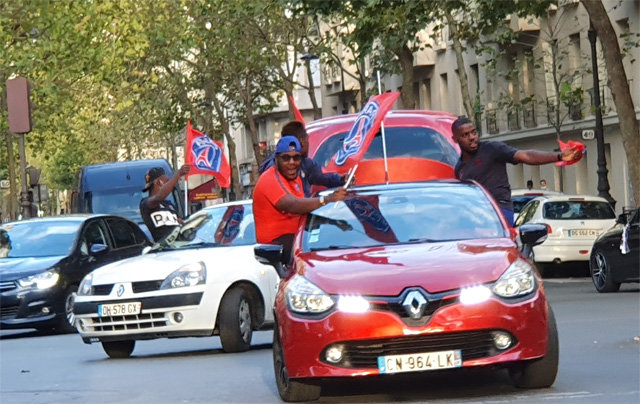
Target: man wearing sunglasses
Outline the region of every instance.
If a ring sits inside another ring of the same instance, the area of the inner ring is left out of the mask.
[[[257,242],[262,243],[283,245],[283,263],[291,262],[291,252],[294,235],[297,229],[301,218],[308,213],[328,203],[345,200],[346,188],[339,188],[327,196],[309,198],[305,197],[302,180],[299,175],[301,163],[303,159],[301,144],[295,136],[283,136],[276,145],[275,158],[275,164],[262,173],[253,192],[253,211],[255,223]]]
[[[308,157],[308,150],[309,146],[308,137],[304,124],[298,121],[290,121],[282,127],[281,136],[294,136],[300,142],[302,159],[300,167],[300,176],[302,181],[304,194],[308,198],[311,194],[311,185],[318,185],[330,188],[338,187],[344,185],[347,176],[334,173],[323,173],[321,167],[312,159]],[[260,166],[259,171],[261,174],[275,164],[275,153],[268,157]]]

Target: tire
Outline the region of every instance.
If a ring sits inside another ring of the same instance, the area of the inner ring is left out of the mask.
[[[509,372],[513,385],[520,388],[546,388],[551,386],[555,381],[558,372],[559,356],[559,342],[556,321],[551,307],[549,305],[548,310],[549,315],[548,320],[548,342],[546,355],[542,358],[515,365],[509,369]]]
[[[239,288],[235,288],[228,291],[223,297],[219,311],[218,327],[223,351],[230,353],[247,351],[250,347],[253,329],[252,307],[244,289]]]
[[[289,378],[284,358],[283,350],[280,340],[278,327],[276,323],[273,333],[274,337],[273,342],[273,361],[276,383],[279,394],[282,400],[286,402],[291,402],[310,401],[317,400],[321,394],[321,386],[319,385],[304,383]]]
[[[77,294],[77,285],[69,285],[64,293],[63,311],[61,318],[58,320],[56,325],[52,327],[52,331],[59,333],[76,333],[77,331],[75,327],[75,317],[73,313],[73,305],[75,298]]]
[[[102,342],[102,346],[105,352],[110,358],[119,359],[125,358],[129,358],[134,349],[135,345],[135,340],[127,340],[123,341],[106,341]]]
[[[604,293],[617,292],[619,289],[621,284],[614,281],[611,273],[611,269],[605,256],[600,249],[597,249],[592,252],[589,264],[591,277],[596,291],[600,293]]]

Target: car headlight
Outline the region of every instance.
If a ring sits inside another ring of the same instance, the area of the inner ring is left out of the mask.
[[[521,259],[516,259],[494,285],[493,284],[492,292],[499,296],[506,298],[511,298],[521,296],[532,292],[535,287],[535,279],[533,266]]]
[[[321,289],[303,277],[295,275],[287,285],[285,294],[289,309],[293,312],[305,314],[317,314],[325,312],[332,308],[335,302],[332,298]]]
[[[37,274],[22,278],[17,281],[19,287],[26,289],[36,288],[37,289],[47,289],[52,287],[58,282],[59,278],[59,274],[56,269],[53,269]]]
[[[196,263],[191,263],[184,266],[175,271],[166,278],[161,284],[160,289],[165,289],[194,286],[200,284],[204,284],[206,281],[206,270],[204,262],[198,262]]]
[[[78,288],[78,295],[91,295],[92,289],[92,283],[93,275],[94,274],[90,273],[84,277],[80,284]]]

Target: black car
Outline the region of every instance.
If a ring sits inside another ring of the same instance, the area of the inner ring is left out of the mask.
[[[640,208],[630,212],[620,215],[615,225],[597,238],[592,249],[590,260],[590,269],[593,282],[597,291],[602,293],[618,291],[622,282],[639,282],[640,278]]]
[[[74,321],[72,312],[73,302],[78,286],[84,276],[96,268],[111,262],[140,254],[143,248],[151,244],[136,223],[122,217],[107,215],[86,214],[43,218],[5,223],[0,226],[0,329],[35,328],[41,330],[53,330],[70,333],[76,329],[72,327]]]

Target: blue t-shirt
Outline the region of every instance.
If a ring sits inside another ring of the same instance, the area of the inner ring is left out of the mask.
[[[513,203],[511,199],[511,191],[506,168],[506,163],[517,164],[514,158],[515,154],[518,150],[510,146],[503,142],[495,141],[480,141],[476,152],[471,159],[465,161],[459,160],[455,168],[455,172],[456,178],[463,180],[475,180],[488,190],[497,202],[501,208],[513,210]]]

